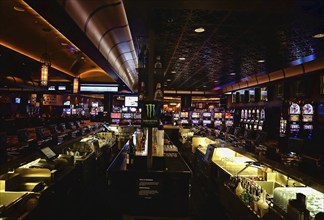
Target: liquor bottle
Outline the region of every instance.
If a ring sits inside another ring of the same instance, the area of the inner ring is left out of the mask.
[[[145,96],[145,84],[142,80],[141,85],[141,86],[139,94],[139,99],[140,101],[144,100]]]
[[[156,88],[156,90],[154,94],[154,100],[157,101],[162,102],[163,100],[163,93],[161,89],[161,84],[159,83],[157,83]]]

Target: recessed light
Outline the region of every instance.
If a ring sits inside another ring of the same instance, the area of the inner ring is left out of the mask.
[[[194,31],[197,33],[201,33],[205,31],[206,30],[202,27],[198,27],[200,28],[196,28]]]
[[[203,87],[207,87],[205,84]]]
[[[235,72],[231,72],[233,73],[228,74],[233,76],[237,74]]]
[[[167,79],[168,82],[172,81],[170,80],[172,79]]]
[[[179,60],[185,60],[187,58],[181,57],[180,56]]]
[[[219,81],[216,80],[213,82],[217,83]]]
[[[313,35],[313,38],[318,38],[316,39],[320,38],[323,38],[324,37],[324,33],[321,33]]]
[[[172,74],[175,74],[177,72],[175,71],[171,71]]]
[[[63,46],[67,46],[68,44],[64,42],[61,42],[62,47]]]
[[[259,60],[256,62],[260,63],[264,63],[266,61],[264,60]]]

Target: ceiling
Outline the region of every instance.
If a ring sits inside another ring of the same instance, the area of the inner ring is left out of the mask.
[[[263,1],[255,0],[245,1],[244,6],[233,0],[153,0],[114,0],[59,0],[55,1],[19,0],[1,0],[0,5],[0,73],[3,78],[14,75],[33,85],[39,82],[39,61],[43,52],[50,53],[52,64],[50,82],[71,82],[75,76],[86,82],[101,82],[118,83],[135,92],[137,88],[137,77],[136,68],[149,65],[148,53],[153,59],[160,55],[166,90],[214,91],[257,75],[269,73],[286,67],[317,59],[324,56],[324,38],[313,38],[315,34],[324,33],[324,3],[320,0],[281,0]],[[194,31],[197,27],[202,27],[206,30],[200,34]],[[42,20],[41,15],[49,22]],[[22,10],[14,10],[15,6]],[[12,51],[13,48],[21,53]]]

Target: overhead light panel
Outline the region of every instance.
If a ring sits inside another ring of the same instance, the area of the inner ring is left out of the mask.
[[[318,38],[316,39],[323,38],[324,37],[324,33],[320,33],[313,35],[313,38]]]
[[[194,31],[197,33],[200,33],[205,32],[205,29],[202,27],[198,27],[200,28],[196,28]]]

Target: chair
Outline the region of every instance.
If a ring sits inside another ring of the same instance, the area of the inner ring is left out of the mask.
[[[40,127],[36,127],[35,129],[37,140],[49,141],[52,140],[52,137],[47,136],[49,137],[47,137],[44,133],[44,127],[42,126],[38,126]]]
[[[21,143],[28,143],[28,133],[27,129],[18,129],[17,132],[18,141]]]

